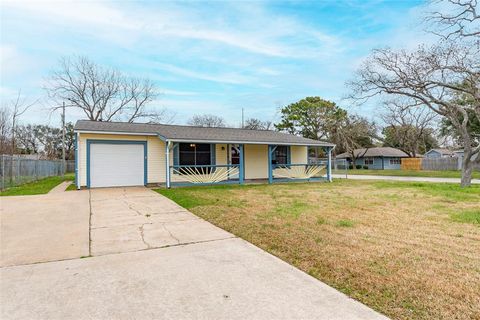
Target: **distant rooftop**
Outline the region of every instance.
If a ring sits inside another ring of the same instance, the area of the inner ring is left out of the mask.
[[[454,152],[448,149],[442,148],[436,148],[429,150],[427,153],[434,151],[441,154],[442,155],[453,155]]]
[[[241,143],[264,144],[294,145],[317,146],[329,146],[333,148],[334,144],[324,141],[320,141],[275,131],[265,130],[254,130],[235,128],[215,128],[179,125],[154,124],[140,123],[112,122],[107,122],[83,120],[78,120],[73,129],[77,132],[111,132],[118,133],[151,134],[158,135],[161,139],[179,142],[196,142]]]
[[[399,158],[410,157],[406,153],[398,149],[390,147],[374,147],[370,148],[355,149],[354,152],[355,157],[395,157]],[[352,154],[348,153],[343,153],[336,156],[336,158],[350,158]]]

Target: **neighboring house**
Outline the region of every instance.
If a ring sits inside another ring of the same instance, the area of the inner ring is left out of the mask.
[[[76,140],[76,188],[88,187],[131,186],[153,184],[164,184],[168,187],[174,184],[223,183],[242,183],[246,180],[267,179],[270,183],[279,180],[301,179],[306,180],[320,179],[331,180],[331,154],[334,144],[273,131],[226,128],[207,128],[190,126],[90,121],[82,120],[77,122],[74,129]],[[307,164],[307,150],[309,146],[324,148],[329,160],[323,164]]]
[[[355,165],[368,166],[369,169],[375,169],[379,170],[388,169],[401,169],[401,159],[410,157],[406,153],[398,149],[389,147],[374,147],[372,148],[354,149],[354,155],[356,159]],[[347,153],[343,153],[338,155],[337,155],[336,159],[346,159],[352,164],[351,154]]]
[[[425,153],[424,157],[427,158],[436,158],[453,157],[457,155],[453,152],[447,149],[442,149],[438,148],[436,149],[432,149]]]

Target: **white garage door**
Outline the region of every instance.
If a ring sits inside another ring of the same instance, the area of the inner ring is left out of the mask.
[[[144,144],[102,144],[92,143],[90,146],[90,187],[132,186],[144,185]]]

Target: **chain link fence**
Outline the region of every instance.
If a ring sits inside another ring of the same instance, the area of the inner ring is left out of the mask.
[[[346,178],[348,177],[349,165],[348,161],[345,159],[333,159],[332,162],[332,174],[340,175],[345,177]]]
[[[0,189],[3,190],[7,188],[20,185],[29,182],[52,176],[59,176],[64,174],[64,172],[74,172],[74,167],[75,165],[74,160],[65,161],[65,166],[62,160],[48,160],[30,159],[18,156],[0,155]]]

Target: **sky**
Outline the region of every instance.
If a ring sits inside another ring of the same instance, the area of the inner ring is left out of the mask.
[[[154,81],[160,93],[150,107],[166,110],[173,123],[185,124],[192,115],[207,113],[223,116],[232,127],[240,124],[242,107],[246,118],[258,118],[265,121],[279,121],[279,108],[307,96],[318,96],[335,102],[348,110],[373,119],[379,112],[374,102],[361,106],[353,106],[345,97],[349,92],[344,83],[354,77],[354,72],[374,47],[412,48],[429,39],[420,26],[420,13],[426,9],[423,1],[230,1],[201,2],[197,1],[45,1],[1,0],[0,57],[1,74],[0,95],[2,105],[7,105],[20,89],[26,101],[37,103],[22,117],[22,122],[57,125],[59,116],[48,111],[52,103],[47,97],[44,87],[48,78],[57,67],[61,57],[85,56],[101,65],[118,69],[129,76],[149,78]],[[67,110],[67,122],[82,118],[82,114],[74,110]]]

